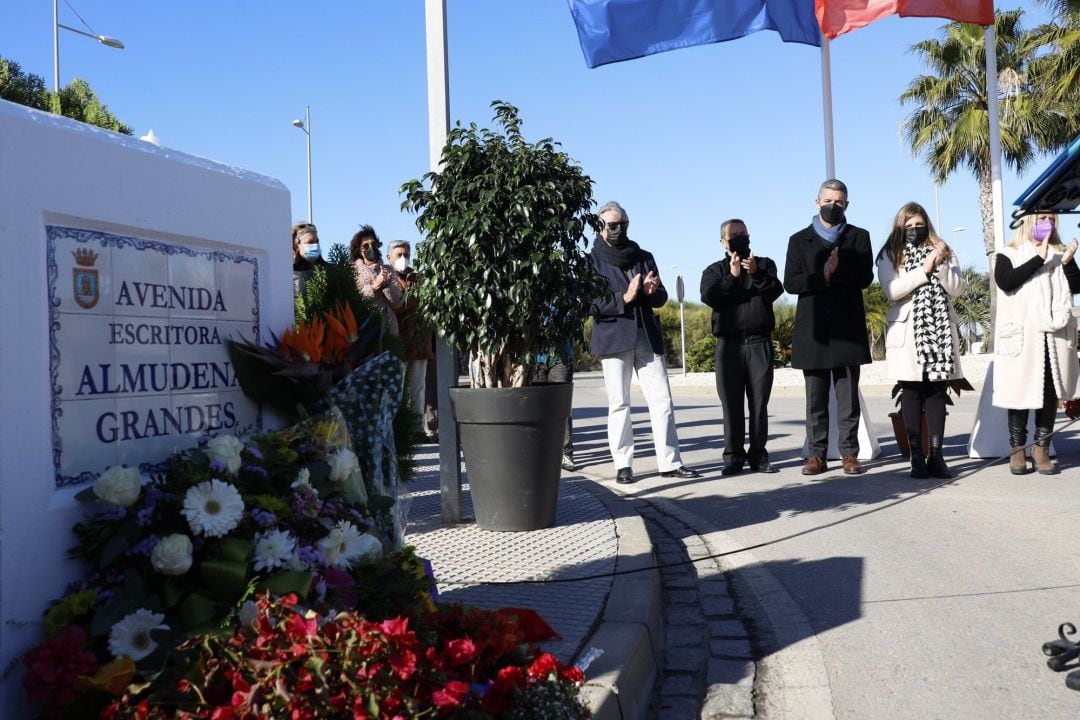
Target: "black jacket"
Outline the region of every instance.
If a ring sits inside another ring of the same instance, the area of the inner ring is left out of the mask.
[[[838,250],[838,265],[829,282],[825,282],[824,267],[832,249],[816,234],[812,225],[793,235],[789,240],[785,268],[784,289],[798,298],[792,348],[792,367],[802,369],[827,369],[867,364],[871,362],[862,292],[874,279],[873,260],[869,234],[864,229],[848,224],[835,246]]]
[[[772,304],[784,291],[779,280],[775,263],[766,257],[755,257],[758,267],[757,274],[751,275],[744,270],[738,279],[730,273],[730,254],[723,259],[708,266],[702,275],[700,287],[702,301],[712,309],[712,333],[718,337],[754,334],[769,336],[774,328],[775,322]]]
[[[640,290],[635,300],[628,304],[624,304],[623,297],[629,286],[628,272],[632,276],[640,272],[643,281],[650,271],[660,276],[652,254],[641,249],[639,261],[626,272],[591,252],[590,257],[598,273],[607,279],[611,293],[594,301],[591,310],[593,325],[590,347],[591,354],[602,356],[628,351],[635,347],[639,323],[645,329],[654,353],[663,354],[663,343],[659,319],[652,310],[664,305],[669,297],[662,283],[650,297]]]

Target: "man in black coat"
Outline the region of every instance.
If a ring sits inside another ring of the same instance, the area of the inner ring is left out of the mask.
[[[813,217],[811,225],[791,236],[787,251],[784,282],[785,291],[798,297],[792,349],[792,366],[803,370],[806,390],[806,429],[810,454],[802,471],[804,475],[815,475],[827,470],[825,459],[828,445],[830,385],[834,385],[837,401],[838,446],[846,475],[864,472],[857,458],[860,409],[858,389],[860,366],[871,362],[862,292],[873,280],[873,259],[868,231],[846,223],[847,187],[837,179],[829,179],[821,185],[816,203],[820,212]]]
[[[723,476],[739,474],[748,460],[751,470],[767,473],[777,472],[769,461],[766,446],[768,431],[767,408],[773,384],[773,348],[771,337],[775,324],[772,304],[783,292],[775,263],[768,258],[755,256],[750,248],[750,239],[745,223],[738,219],[724,221],[721,227],[721,241],[728,254],[723,259],[708,266],[701,277],[701,300],[712,309],[712,332],[717,338],[715,357],[716,386],[724,414],[725,438]],[[745,429],[744,396],[749,405],[750,437],[749,453],[744,449]]]
[[[615,480],[621,484],[634,483],[632,468],[634,445],[630,409],[630,383],[632,374],[636,372],[649,409],[658,468],[662,477],[696,478],[701,476],[682,465],[676,432],[673,406],[664,358],[660,323],[653,310],[664,305],[669,295],[660,280],[654,257],[627,238],[628,216],[618,203],[608,202],[597,213],[604,224],[593,245],[591,256],[595,269],[607,280],[610,292],[594,301],[592,308],[593,324],[590,351],[601,358],[605,384],[609,402],[608,433],[609,446],[617,471]]]

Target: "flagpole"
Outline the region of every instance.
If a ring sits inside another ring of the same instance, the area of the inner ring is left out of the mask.
[[[457,353],[439,336],[435,346],[437,386],[441,519],[446,523],[460,523],[462,518],[462,507],[459,440],[448,391],[450,387],[457,385]],[[446,19],[446,0],[425,0],[425,9],[430,169],[434,172],[440,170],[442,153],[450,127],[448,98],[449,90]]]
[[[832,104],[830,42],[828,38],[823,36],[821,44],[821,56],[822,90],[825,143],[825,179],[832,179],[836,177],[835,167],[833,121]]]
[[[989,121],[989,146],[991,169],[993,223],[995,250],[1000,250],[1004,245],[1004,207],[1002,191],[999,99],[998,92],[998,74],[996,56],[996,37],[995,26],[991,24],[985,28],[986,77]]]

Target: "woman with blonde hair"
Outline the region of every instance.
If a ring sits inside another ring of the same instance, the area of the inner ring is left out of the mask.
[[[1057,231],[1057,215],[1050,212],[1025,216],[1014,232],[1010,244],[996,255],[994,277],[998,289],[995,328],[995,381],[992,403],[1008,410],[1010,445],[1010,472],[1019,475],[1029,471],[1025,450],[1029,409],[1035,409],[1035,443],[1031,453],[1035,468],[1041,474],[1054,474],[1058,468],[1050,461],[1049,446],[1059,399],[1070,400],[1080,395],[1080,363],[1077,356],[1077,328],[1072,313],[1073,295],[1080,292],[1080,270],[1073,259],[1079,243],[1075,240],[1067,247],[1063,246]]]
[[[886,375],[901,385],[900,405],[910,447],[911,477],[917,479],[953,477],[942,454],[947,384],[963,377],[960,361],[960,344],[956,318],[951,299],[963,293],[965,285],[956,257],[935,231],[924,208],[917,203],[908,202],[896,214],[888,239],[877,256],[878,277],[882,288],[892,305],[887,317],[886,346]],[[925,457],[921,432],[924,415],[928,429],[929,450]]]

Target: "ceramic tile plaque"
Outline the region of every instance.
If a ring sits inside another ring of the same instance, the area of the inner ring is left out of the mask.
[[[236,432],[261,425],[260,408],[243,395],[224,344],[229,337],[259,340],[258,262],[254,255],[51,225],[46,227],[50,330],[49,352],[52,387],[52,445],[57,487],[88,482],[111,465],[124,464],[150,470],[172,452],[194,446],[203,434]]]

